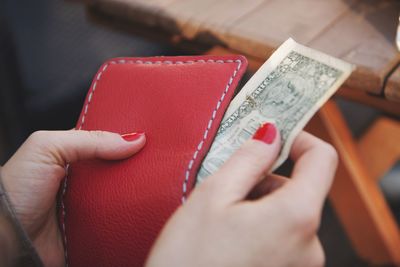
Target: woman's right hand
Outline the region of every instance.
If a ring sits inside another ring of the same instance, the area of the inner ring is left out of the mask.
[[[280,150],[280,138],[274,126],[268,125],[269,129],[259,130],[256,138],[248,141],[225,163],[223,167],[194,190],[185,204],[176,211],[167,224],[156,242],[148,259],[146,267],[179,266],[216,266],[220,267],[251,266],[293,266],[306,267],[322,266],[324,262],[324,253],[317,235],[323,204],[331,185],[338,161],[336,152],[330,145],[311,135],[303,132],[298,136],[293,145],[291,156],[295,163],[291,179],[273,174],[260,182],[274,162]]]

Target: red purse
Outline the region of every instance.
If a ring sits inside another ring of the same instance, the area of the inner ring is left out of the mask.
[[[144,131],[148,141],[143,150],[129,159],[118,161],[107,161],[95,160],[82,162],[71,165],[62,190],[60,220],[60,226],[63,233],[67,263],[69,267],[110,266],[143,266],[150,249],[158,234],[166,221],[188,196],[194,185],[197,171],[211,144],[235,90],[247,66],[247,60],[241,56],[189,56],[183,57],[121,58],[111,60],[102,65],[95,77],[87,96],[76,128],[86,130],[103,130],[121,133]]]

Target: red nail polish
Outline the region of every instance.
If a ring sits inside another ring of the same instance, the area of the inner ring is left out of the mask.
[[[121,137],[125,140],[129,142],[134,141],[138,139],[145,134],[143,133],[145,132],[136,132],[132,133],[122,134]]]
[[[275,139],[277,134],[277,130],[274,124],[270,123],[265,123],[257,130],[253,136],[253,139],[261,141],[267,144],[271,144],[273,143]]]

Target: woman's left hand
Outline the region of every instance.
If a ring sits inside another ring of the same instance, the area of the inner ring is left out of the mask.
[[[61,182],[65,175],[66,164],[81,160],[98,158],[108,160],[114,160],[126,158],[136,153],[144,146],[146,139],[144,133],[135,133],[122,136],[115,133],[100,131],[85,131],[71,130],[69,131],[41,131],[33,133],[5,165],[1,170],[1,175],[5,189],[15,210],[17,216],[41,258],[46,266],[64,266],[64,251],[62,237],[58,225],[56,214],[56,197]]]

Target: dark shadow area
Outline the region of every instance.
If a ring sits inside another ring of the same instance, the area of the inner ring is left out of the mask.
[[[1,128],[4,150],[1,159],[1,164],[31,132],[41,129],[68,129],[74,126],[93,76],[101,64],[109,58],[124,56],[133,56],[172,55],[177,53],[173,48],[147,41],[140,37],[96,26],[87,20],[83,6],[77,3],[45,0],[24,3],[16,1],[4,0],[0,13],[1,66],[0,75],[2,83],[1,90]]]

